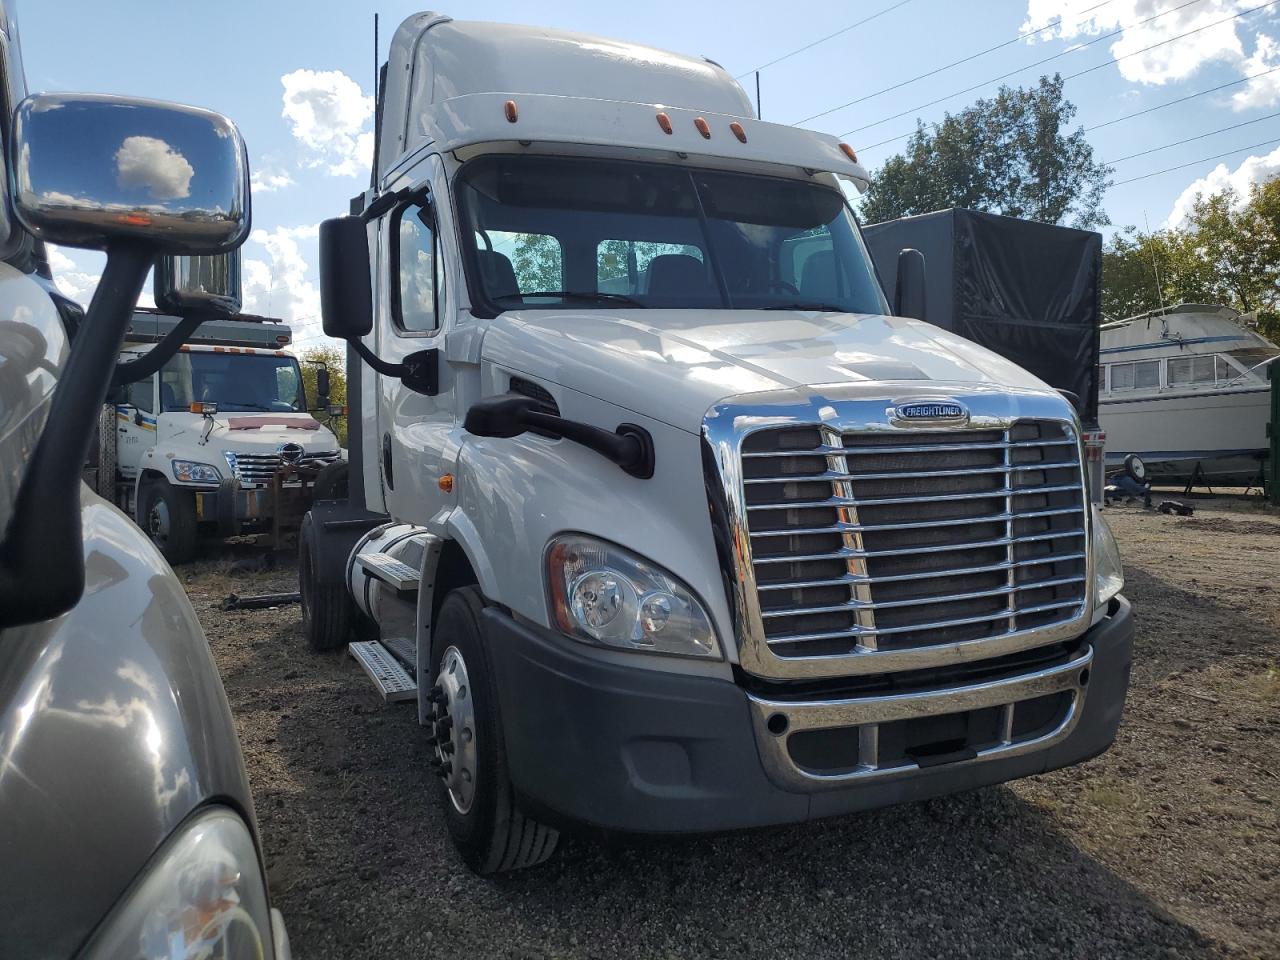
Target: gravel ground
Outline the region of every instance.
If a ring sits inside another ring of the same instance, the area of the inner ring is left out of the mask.
[[[1119,740],[1110,752],[1086,765],[995,788],[799,827],[691,840],[603,845],[575,839],[546,867],[494,880],[476,879],[453,856],[411,705],[385,705],[349,657],[310,655],[300,635],[298,608],[224,613],[217,604],[227,595],[295,589],[293,568],[263,569],[255,559],[204,561],[182,571],[223,674],[249,766],[275,903],[284,913],[300,960],[357,956],[412,956],[439,949],[455,956],[568,958],[1008,956],[1278,957],[1280,946],[1280,516],[1250,501],[1202,501],[1194,518],[1168,517],[1125,506],[1108,511],[1122,545],[1139,626],[1133,683]]]

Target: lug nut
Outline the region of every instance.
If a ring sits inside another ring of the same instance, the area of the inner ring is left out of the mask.
[[[451,717],[447,715],[436,722],[436,730],[437,736],[443,735],[452,729],[453,721]]]
[[[455,746],[452,741],[446,741],[440,745],[440,750],[447,755],[455,752]]]
[[[431,688],[427,696],[428,701],[432,703],[442,703],[446,699],[444,691],[440,685],[436,685]]]

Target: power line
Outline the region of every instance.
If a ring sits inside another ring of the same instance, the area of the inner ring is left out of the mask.
[[[1087,133],[1192,100],[1260,78],[1280,71],[1280,65],[1270,69],[1231,81],[1188,95],[1181,97],[1091,126],[1083,128],[1083,132]],[[910,137],[915,131],[911,131],[876,143],[858,147],[861,153]]]
[[[1112,188],[1144,180],[1167,173],[1179,170],[1202,163],[1269,146],[1280,144],[1280,138],[1266,141],[1188,162],[1136,177],[1131,178],[1111,184]]]
[[[1193,94],[1188,95],[1098,124],[1084,128],[1084,132],[1089,132],[1144,115],[1181,103],[1191,100],[1268,75],[1280,70],[1280,65],[1267,70],[1213,87]]]
[[[870,22],[913,1],[911,0],[901,0],[893,5],[839,30],[794,50],[764,64],[738,75],[734,79],[739,80],[750,75],[755,72],[777,64],[865,24]]]
[[[1209,132],[1145,150],[1112,160],[1103,161],[1103,165],[1112,165],[1174,147],[1204,139],[1215,135],[1251,125],[1280,116],[1280,111],[1272,114],[1228,126]]]
[[[971,61],[1037,34],[1061,24],[1063,17],[1059,16],[1042,27],[1021,33],[1010,39],[945,65],[823,111],[797,121],[795,125],[799,125],[871,99],[880,95],[903,87]],[[1115,0],[1105,0],[1080,12],[1087,13],[1109,4]],[[1080,20],[1074,25],[1079,26],[1085,20]]]
[[[928,102],[840,134],[841,138],[904,116],[1005,79],[1055,60],[1134,28],[1143,26],[1155,20],[1176,12],[1202,0],[1186,0],[1178,6],[1151,16],[1139,22],[1102,35],[1081,45],[1072,47],[1048,57],[963,89],[952,92]],[[1116,57],[1064,79],[1070,79],[1160,46],[1273,5],[1280,0],[1270,0],[1270,2],[1224,19],[1195,29],[1121,57]]]

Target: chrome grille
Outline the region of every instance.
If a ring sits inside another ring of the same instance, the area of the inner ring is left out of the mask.
[[[234,454],[234,470],[242,488],[256,488],[269,485],[273,476],[283,463],[281,457],[276,454]],[[313,453],[306,453],[300,462],[317,461],[332,462],[340,457],[340,451],[324,451]]]
[[[1083,616],[1086,600],[1086,508],[1078,440],[1070,424],[1053,420],[1020,420],[1005,428],[936,431],[844,432],[824,427],[782,427],[755,431],[742,440],[742,481],[763,640],[774,657],[789,659],[845,656],[880,651],[914,651],[945,644],[970,643],[1057,625]]]

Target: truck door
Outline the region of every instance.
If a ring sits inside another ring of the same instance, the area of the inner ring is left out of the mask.
[[[376,330],[377,354],[396,363],[410,354],[443,346],[448,290],[445,249],[447,202],[437,204],[428,180],[422,180],[422,189],[385,215],[378,229],[378,304]],[[373,449],[389,514],[400,520],[424,525],[451,497],[441,489],[440,478],[451,471],[457,455],[452,372],[441,356],[439,393],[428,397],[406,388],[398,379],[377,376],[376,444]],[[429,158],[418,170],[440,167],[438,157]]]
[[[126,403],[117,405],[117,470],[124,479],[133,479],[137,477],[142,455],[156,443],[156,404],[155,391],[156,375],[127,385]]]

